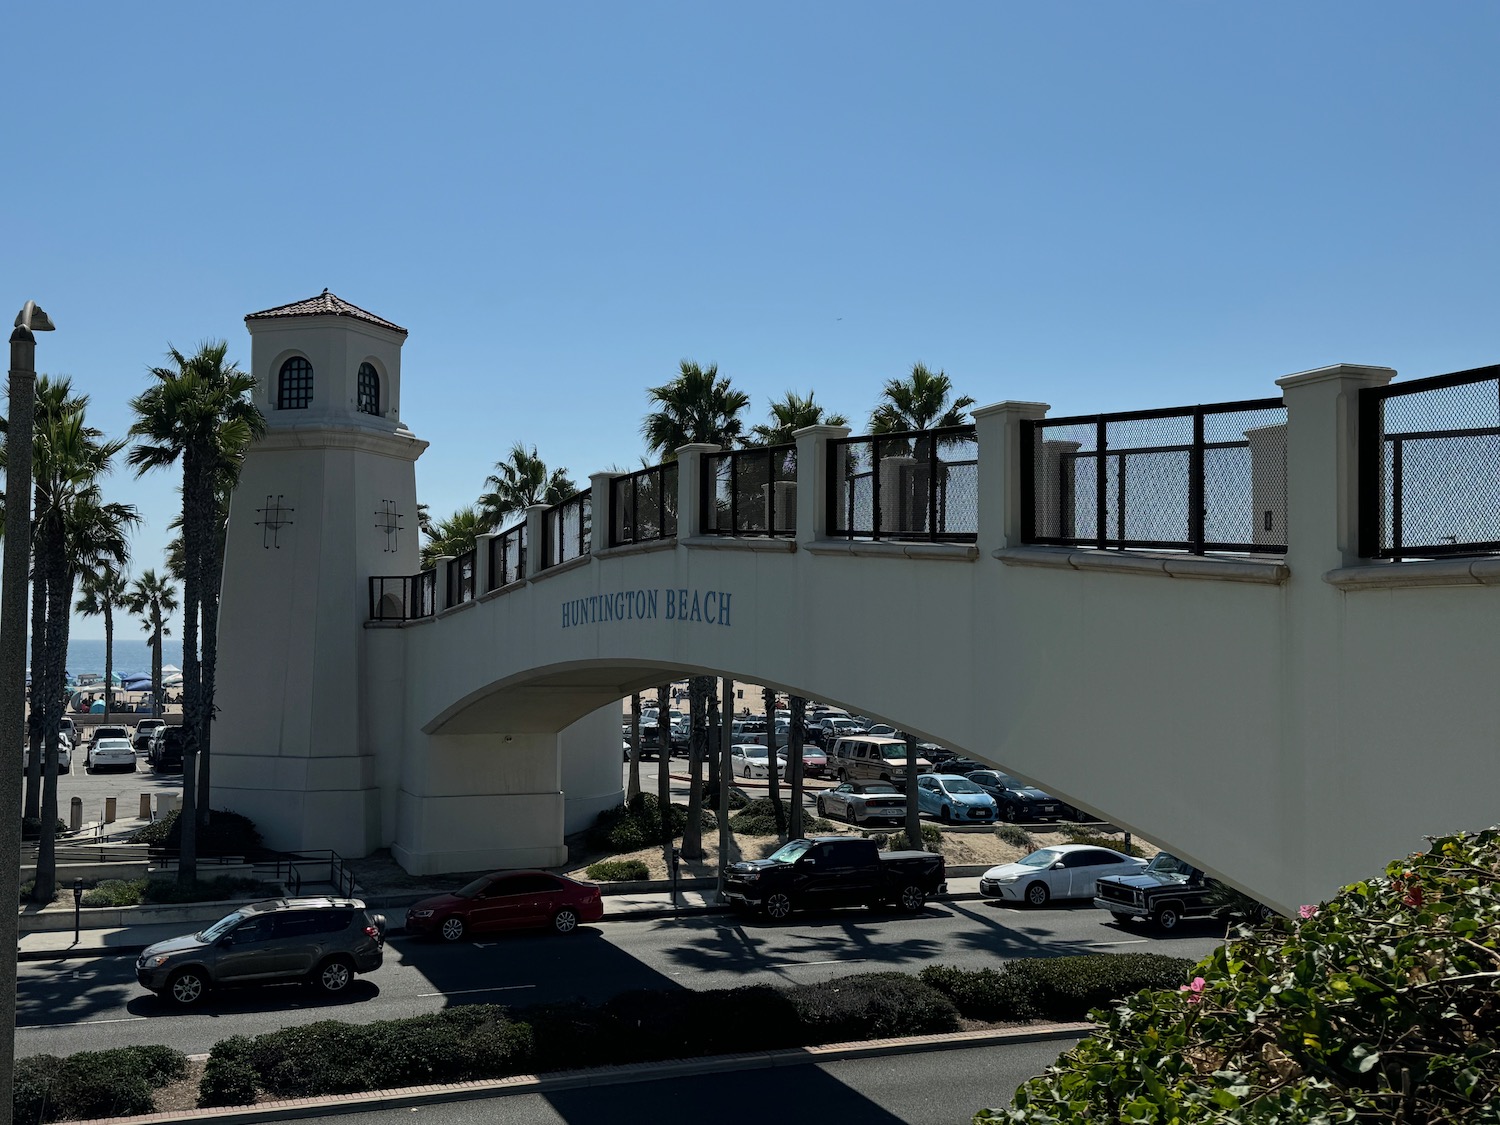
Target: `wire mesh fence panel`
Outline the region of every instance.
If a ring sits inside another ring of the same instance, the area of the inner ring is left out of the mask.
[[[723,452],[705,457],[703,527],[704,533],[761,536],[795,534],[796,451],[794,444]]]
[[[592,517],[591,504],[591,490],[584,490],[548,509],[544,519],[547,540],[545,565],[549,567],[559,565],[590,553],[591,547],[590,541]]]
[[[1414,558],[1500,553],[1500,367],[1490,367],[1361,391],[1361,553],[1369,557]]]
[[[421,572],[412,578],[413,590],[413,604],[408,613],[409,618],[419,618],[433,616],[437,611],[437,571],[434,569]]]
[[[433,615],[436,611],[436,570],[427,570],[408,576],[372,576],[369,581],[370,619],[376,621],[405,621]]]
[[[611,484],[610,545],[623,545],[672,538],[677,535],[677,464],[669,462],[614,479]]]
[[[456,556],[447,563],[447,608],[474,600],[476,593],[475,585],[477,552],[472,549]]]
[[[972,426],[854,438],[838,439],[829,443],[830,471],[829,523],[832,534],[848,538],[927,540],[969,540],[978,533],[977,447]]]
[[[491,589],[497,589],[522,580],[526,574],[525,524],[521,523],[500,534],[490,541]]]

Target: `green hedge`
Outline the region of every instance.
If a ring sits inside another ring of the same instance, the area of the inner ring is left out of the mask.
[[[729,822],[730,828],[736,833],[754,836],[778,835],[774,803],[767,797],[750,799],[740,811],[731,816]],[[830,821],[811,815],[804,810],[802,828],[804,836],[837,831],[837,826]],[[790,824],[791,805],[789,801],[782,801],[783,825]]]
[[[63,1058],[43,1054],[15,1061],[12,1101],[14,1122],[18,1125],[153,1113],[153,1090],[187,1074],[184,1054],[164,1046],[145,1046],[79,1053]]]
[[[201,856],[254,856],[263,849],[263,841],[253,822],[243,815],[227,810],[212,810],[208,826],[199,830],[196,839],[197,854]],[[181,840],[180,810],[176,810],[137,831],[131,838],[132,842],[143,843],[156,847],[179,848]]]
[[[83,892],[82,905],[92,907],[131,906],[146,903],[190,903],[279,896],[284,892],[275,884],[249,879],[232,877],[218,880],[196,880],[185,885],[174,879],[105,880]]]
[[[603,882],[648,880],[650,874],[648,866],[643,860],[606,860],[595,863],[587,867],[586,872],[589,879]]]
[[[1059,831],[1066,835],[1071,843],[1109,849],[1139,858],[1144,858],[1145,852],[1133,841],[1127,851],[1123,836],[1114,836],[1100,833],[1092,828],[1064,822],[1059,825]]]
[[[996,825],[995,834],[1001,841],[1010,845],[1022,848],[1029,852],[1036,849],[1036,844],[1034,839],[1028,831],[1018,825],[1001,823]]]
[[[941,830],[937,826],[923,823],[921,829],[922,847],[914,849],[910,846],[905,829],[893,832],[862,831],[861,836],[875,840],[878,849],[898,851],[921,850],[936,853],[942,853],[944,839]]]
[[[1069,1021],[1083,1020],[1091,1010],[1147,989],[1175,988],[1189,981],[1194,963],[1190,960],[1154,954],[1134,953],[1019,959],[997,969],[969,970],[933,965],[920,972],[920,980],[950,998],[963,1017],[990,1022],[1006,1022],[1042,1019]]]
[[[619,854],[662,843],[660,803],[655,795],[643,791],[626,804],[600,813],[587,838],[590,848]],[[672,838],[681,837],[687,822],[687,809],[684,805],[672,804],[667,808]],[[717,829],[717,821],[712,811],[704,810],[701,814],[701,824],[705,831]]]

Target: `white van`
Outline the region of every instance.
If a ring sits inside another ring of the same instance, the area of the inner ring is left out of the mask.
[[[905,778],[907,751],[905,740],[868,734],[844,736],[837,739],[828,753],[828,767],[840,781],[859,780],[897,781]],[[917,773],[931,772],[932,766],[928,760],[919,756],[916,760]]]

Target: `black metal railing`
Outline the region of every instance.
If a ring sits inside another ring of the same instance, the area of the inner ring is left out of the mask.
[[[433,616],[436,611],[436,583],[437,573],[435,569],[408,576],[372,576],[369,580],[369,616],[372,621],[407,621]]]
[[[584,490],[549,508],[544,514],[543,523],[545,538],[543,568],[552,567],[589,554],[591,550],[592,513],[591,490]]]
[[[831,537],[883,540],[973,541],[977,537],[979,504],[976,437],[973,424],[929,430],[835,439],[829,442],[828,528]]]
[[[490,558],[489,590],[498,589],[524,579],[526,574],[526,524],[523,522],[492,538],[489,543]]]
[[[1492,366],[1360,391],[1359,460],[1360,553],[1363,557],[1399,559],[1500,553],[1500,366]]]
[[[474,600],[477,593],[477,549],[470,549],[454,557],[446,563],[447,572],[446,609]]]
[[[676,462],[668,462],[612,479],[610,493],[610,545],[615,546],[675,538],[677,534],[678,468]]]
[[[1218,404],[1021,422],[1022,456],[1023,542],[1116,549],[1138,548],[1209,552],[1284,553],[1287,544],[1286,408],[1280,398]]]
[[[797,462],[795,444],[786,444],[709,454],[703,459],[701,528],[705,534],[763,536],[791,536],[795,534]]]

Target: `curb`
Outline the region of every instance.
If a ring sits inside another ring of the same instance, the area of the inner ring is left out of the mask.
[[[214,1119],[241,1125],[531,1094],[540,1094],[582,1088],[629,1084],[715,1073],[756,1070],[884,1056],[1080,1038],[1096,1025],[1084,1022],[1034,1025],[1022,1028],[975,1031],[798,1048],[624,1065],[440,1085],[427,1085],[361,1093],[275,1101],[249,1107],[220,1107],[95,1120],[101,1125],[169,1125]]]

